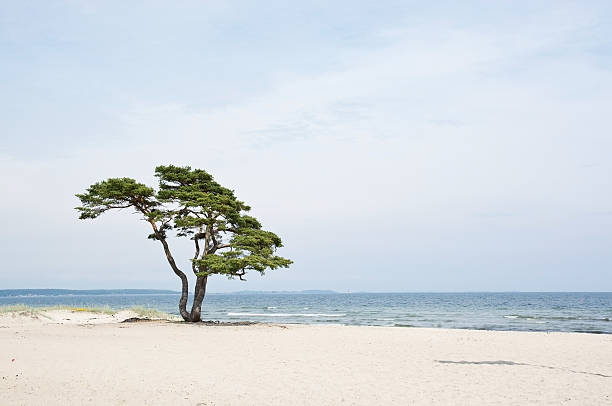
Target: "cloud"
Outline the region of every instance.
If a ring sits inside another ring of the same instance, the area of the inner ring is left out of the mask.
[[[415,10],[390,16],[351,16],[346,27],[348,36],[317,36],[315,28],[293,33],[292,23],[270,16],[274,30],[263,33],[256,17],[239,14],[232,20],[232,10],[215,10],[222,23],[202,29],[219,41],[210,49],[195,36],[185,36],[179,52],[147,25],[146,33],[154,38],[145,48],[134,48],[143,37],[120,16],[114,17],[124,33],[135,33],[136,43],[127,38],[117,54],[102,40],[94,60],[122,56],[108,72],[88,59],[67,69],[75,79],[59,83],[65,87],[98,79],[87,98],[74,89],[64,92],[50,74],[42,77],[43,91],[34,89],[16,105],[21,115],[11,116],[16,128],[31,137],[26,146],[15,137],[5,144],[0,162],[0,183],[9,193],[0,206],[12,214],[3,243],[11,248],[10,263],[27,273],[50,262],[60,281],[75,279],[83,287],[115,279],[128,272],[136,286],[149,280],[149,268],[165,272],[157,247],[142,238],[146,231],[127,212],[85,224],[75,220],[73,195],[100,178],[126,175],[154,185],[153,169],[156,164],[173,163],[205,168],[252,206],[265,225],[285,238],[287,255],[297,261],[293,271],[252,281],[251,289],[328,288],[418,290],[530,289],[533,270],[544,279],[564,275],[569,282],[558,288],[578,290],[571,265],[587,254],[593,266],[602,270],[612,262],[601,243],[611,239],[602,226],[610,216],[591,216],[583,213],[607,213],[611,201],[608,122],[612,75],[600,50],[607,42],[606,8],[550,3],[545,6],[497,6]],[[67,34],[83,31],[93,42],[104,39],[101,20],[109,11],[94,6],[88,12],[96,30],[80,26]],[[46,102],[28,110],[30,95],[59,95],[53,110]],[[28,276],[0,275],[15,286],[25,286]],[[256,21],[236,32],[218,27],[230,22],[236,25]],[[173,287],[171,275],[149,287]],[[288,30],[295,42],[274,39]],[[585,162],[601,163],[587,171],[577,170]],[[78,280],[83,264],[87,264],[87,278]],[[584,278],[583,289],[599,285]],[[218,290],[234,290],[222,280]],[[149,45],[161,40],[158,54]],[[77,62],[83,57],[66,50]],[[139,57],[127,58],[133,48]],[[496,272],[494,285],[488,272]],[[179,257],[190,256],[186,248]]]

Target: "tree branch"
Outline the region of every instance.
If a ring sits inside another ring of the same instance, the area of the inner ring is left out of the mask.
[[[198,256],[199,256],[200,250],[198,239],[199,238],[194,238],[195,248],[195,254],[193,259],[196,260],[197,260]],[[198,271],[196,265],[194,261],[192,261],[192,269],[195,275]]]
[[[230,275],[234,276],[238,276],[241,281],[245,281],[247,280],[242,277],[246,275],[246,272],[244,268],[240,271],[230,273]]]
[[[116,206],[108,205],[107,207],[110,209],[119,209],[128,208],[134,206],[133,204],[128,204],[124,206]]]
[[[217,250],[225,248],[229,248],[232,246],[229,244],[215,244],[217,245],[213,245],[209,251],[208,250],[207,254],[212,254],[216,253]]]

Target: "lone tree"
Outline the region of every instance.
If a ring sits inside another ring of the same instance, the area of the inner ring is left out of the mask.
[[[91,185],[85,193],[75,195],[80,199],[82,206],[76,208],[80,213],[79,219],[94,219],[109,210],[131,208],[151,225],[152,231],[148,238],[159,241],[163,247],[169,265],[181,281],[182,287],[179,305],[179,312],[185,321],[197,322],[201,320],[201,308],[209,275],[218,274],[242,280],[249,269],[263,274],[266,269],[287,268],[293,261],[276,255],[275,250],[282,246],[281,240],[276,234],[261,229],[261,224],[253,217],[246,214],[251,208],[236,198],[233,191],[218,184],[209,173],[203,170],[170,165],[157,167],[154,174],[159,180],[159,191],[129,178],[113,178]],[[191,260],[191,268],[196,277],[193,304],[190,312],[187,311],[188,279],[185,273],[178,267],[169,247],[168,240],[170,232],[174,232],[175,236],[193,241],[195,254]]]

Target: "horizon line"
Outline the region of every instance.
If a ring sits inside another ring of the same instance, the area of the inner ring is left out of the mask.
[[[360,293],[381,294],[400,294],[441,293],[612,293],[612,290],[608,291],[590,290],[581,291],[565,290],[478,290],[436,291],[432,290],[414,291],[366,291],[358,290],[338,291],[331,289],[303,289],[301,290],[248,290],[209,292],[206,294],[221,294],[254,293],[290,293],[313,292],[325,292],[329,294],[356,294]],[[169,292],[179,294],[182,292],[171,289],[145,288],[114,288],[92,289],[53,288],[9,288],[7,289],[0,289],[0,291],[23,290],[54,290],[77,291],[152,291]]]

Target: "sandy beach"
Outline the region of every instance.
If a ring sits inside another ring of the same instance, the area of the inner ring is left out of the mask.
[[[129,312],[112,315],[53,310],[37,317],[10,313],[0,315],[0,404],[5,405],[257,405],[477,405],[496,404],[505,405],[548,404],[599,405],[612,404],[612,336],[574,333],[537,333],[408,328],[258,324],[246,326],[210,326],[161,321],[126,323],[119,322],[134,315]]]

